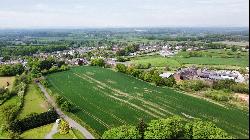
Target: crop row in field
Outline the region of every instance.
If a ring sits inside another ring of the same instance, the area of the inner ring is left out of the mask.
[[[97,67],[77,67],[67,71],[48,75],[48,78],[52,92],[60,94],[72,102],[80,110],[74,114],[77,116],[93,128],[101,135],[107,129],[124,124],[134,124],[138,123],[139,119],[142,118],[147,122],[150,120],[158,118],[165,118],[176,114],[182,116],[186,114],[194,117],[212,121],[230,133],[241,138],[246,138],[249,132],[248,122],[248,113],[234,108],[226,108],[201,99],[195,98],[173,90],[168,88],[157,87],[136,79],[132,77],[106,69]]]

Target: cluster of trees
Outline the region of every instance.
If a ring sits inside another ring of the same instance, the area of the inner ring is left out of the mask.
[[[34,59],[29,58],[28,60],[28,64],[31,74],[31,76],[36,78],[41,76],[43,74],[47,74],[55,72],[68,70],[69,68],[65,63],[64,61],[57,61],[54,59],[50,57],[51,58],[48,58],[44,60],[39,60],[38,58]]]
[[[21,64],[14,64],[12,65],[0,65],[0,76],[12,76],[19,75],[23,73],[25,69],[23,65]]]
[[[178,139],[182,138],[187,139],[229,139],[234,137],[228,135],[225,131],[219,128],[214,124],[212,122],[204,121],[197,119],[187,122],[185,119],[178,116],[174,116],[166,119],[154,120],[152,120],[147,124],[142,121],[136,126],[126,125],[121,126],[116,128],[113,128],[109,130],[104,132],[102,136],[102,139]]]
[[[176,87],[182,90],[187,91],[199,91],[204,89],[205,88],[209,87],[209,85],[203,81],[201,80],[183,80],[185,81],[181,81]]]
[[[16,77],[16,78],[14,82],[13,87],[9,95],[6,97],[4,98],[9,98],[13,96],[17,96],[18,98],[18,99],[15,104],[4,106],[3,104],[2,107],[0,111],[3,115],[2,114],[3,118],[2,123],[3,121],[2,127],[5,128],[1,131],[8,131],[10,135],[8,136],[11,138],[18,138],[19,135],[14,132],[10,129],[10,125],[15,121],[16,117],[18,114],[23,105],[24,101],[24,95],[26,91],[27,87],[27,85],[30,81],[27,74],[23,73],[22,75]]]
[[[244,83],[238,83],[233,80],[227,79],[223,80],[218,80],[213,82],[212,85],[209,84],[202,80],[185,80],[179,83],[176,87],[182,90],[187,91],[200,91],[209,88],[211,88],[215,90],[222,90],[226,92],[232,92],[243,93],[248,94],[249,92],[249,85],[248,85]]]
[[[135,63],[134,68],[139,69],[147,69],[151,68],[152,64],[151,66],[151,63],[146,63],[148,64],[136,64]]]
[[[35,53],[42,52],[49,52],[60,51],[64,50],[68,48],[66,45],[45,45],[41,46],[33,45],[30,46],[26,45],[27,46],[22,46],[6,47],[0,47],[0,56],[30,56]]]
[[[163,85],[171,87],[173,87],[176,83],[175,79],[172,77],[167,78],[163,78],[159,76],[160,74],[157,70],[153,69],[152,69],[148,71],[139,70],[133,67],[132,66],[128,67],[123,64],[117,64],[115,68],[118,72],[124,73],[128,74],[145,81],[147,82],[151,82],[158,86],[163,86]]]
[[[13,132],[20,133],[27,130],[51,123],[55,122],[58,117],[58,115],[55,110],[53,110],[39,114],[34,114],[30,115],[26,118],[20,120],[16,120],[14,121],[10,124],[10,128]]]
[[[202,57],[203,56],[202,52],[196,51],[191,51],[189,52],[182,57],[188,58],[191,57]]]
[[[104,59],[100,58],[95,58],[97,59],[92,59],[91,62],[91,64],[89,65],[93,66],[97,66],[104,67],[105,66],[105,62]]]
[[[75,109],[74,108],[73,104],[68,101],[63,97],[59,95],[57,95],[56,98],[56,104],[60,106],[60,108],[64,111],[71,112]]]
[[[131,53],[133,53],[139,50],[139,45],[137,44],[129,44],[128,46],[123,49],[118,50],[116,53],[117,56],[126,56],[130,54]]]
[[[130,58],[120,57],[121,56],[117,57],[117,61],[120,62],[130,61]]]
[[[205,96],[206,97],[210,98],[217,101],[230,101],[228,100],[232,99],[232,97],[230,93],[222,91],[223,90],[208,90],[210,91],[206,91]]]
[[[214,81],[212,87],[212,88],[218,90],[222,90],[230,92],[234,92],[241,93],[249,94],[249,85],[242,83],[238,83],[233,80],[225,79],[226,80],[222,80]]]

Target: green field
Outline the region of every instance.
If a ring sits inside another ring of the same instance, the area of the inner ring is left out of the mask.
[[[234,45],[243,46],[247,46],[248,45],[249,47],[249,42],[245,41],[238,42],[230,41],[222,41],[218,42],[213,42],[216,43],[221,43],[229,45]]]
[[[24,105],[18,117],[20,119],[25,117],[33,113],[39,113],[46,112],[48,110],[48,106],[47,102],[43,99],[41,94],[36,85],[32,84],[30,84],[24,98]]]
[[[43,126],[28,130],[21,134],[21,138],[24,139],[44,139],[44,138],[51,130],[53,126],[53,123],[49,124]]]
[[[135,57],[131,59],[130,63],[139,64],[146,64],[150,63],[155,67],[163,67],[168,66],[169,68],[176,69],[183,65],[187,64],[202,65],[216,65],[222,67],[245,67],[249,65],[249,56],[248,52],[241,52],[239,58],[237,58],[237,52],[233,52],[229,50],[215,49],[211,49],[209,50],[197,51],[203,55],[200,57],[184,57],[190,52],[181,52],[176,55],[172,57],[166,58],[168,57],[163,57],[159,55],[147,56]]]
[[[133,61],[130,62],[137,64],[146,64],[150,63],[152,66],[157,67],[170,66],[172,68],[177,68],[181,66],[181,64],[177,61],[173,59],[169,58],[167,58],[157,55],[153,56],[149,56],[137,57],[131,60]]]
[[[197,98],[181,93],[165,87],[157,87],[140,80],[134,78],[121,73],[115,72],[111,70],[97,67],[86,67],[76,67],[68,71],[56,73],[47,76],[50,85],[49,87],[52,91],[65,97],[74,104],[79,110],[74,114],[93,128],[101,135],[107,129],[125,124],[137,124],[140,118],[142,118],[147,122],[153,119],[164,118],[174,115],[179,115],[185,117],[186,114],[194,117],[212,121],[232,135],[241,138],[248,138],[249,132],[249,112],[238,110],[240,109],[225,107]]]
[[[248,64],[249,60],[246,58],[247,59],[241,58],[217,58],[201,57],[197,57],[183,58],[179,58],[181,57],[177,58],[177,57],[173,59],[177,60],[179,63],[186,64],[195,64],[212,65],[224,65],[235,66],[239,66],[246,67]]]

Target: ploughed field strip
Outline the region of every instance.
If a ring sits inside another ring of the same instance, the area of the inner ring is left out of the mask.
[[[165,87],[157,87],[155,86],[121,73],[115,72],[111,70],[98,67],[91,67],[86,66],[82,67],[76,67],[68,71],[56,73],[47,76],[49,81],[51,91],[61,95],[68,99],[77,107],[79,111],[75,112],[77,116],[94,129],[101,135],[107,129],[125,124],[132,124],[134,125],[138,123],[140,118],[142,118],[147,122],[153,119],[164,118],[174,115],[180,115],[187,119],[194,117],[212,121],[232,135],[242,138],[247,138],[249,133],[248,119],[249,117],[249,113],[235,108],[228,108],[217,105],[213,103],[184,94]]]

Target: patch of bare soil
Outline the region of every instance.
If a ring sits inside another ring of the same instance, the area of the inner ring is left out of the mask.
[[[248,103],[249,105],[249,95],[247,94],[235,93],[235,97],[241,99],[239,100],[244,101]]]

